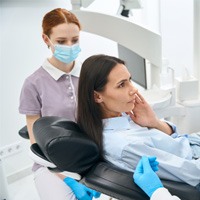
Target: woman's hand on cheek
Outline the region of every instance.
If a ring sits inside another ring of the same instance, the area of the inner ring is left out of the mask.
[[[136,96],[135,102],[135,106],[133,110],[127,113],[131,118],[134,122],[141,126],[145,127],[152,128],[157,126],[158,120],[154,112],[151,107],[142,96],[141,94],[137,93]]]

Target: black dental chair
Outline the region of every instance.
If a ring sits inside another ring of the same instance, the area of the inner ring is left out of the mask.
[[[148,200],[149,198],[133,181],[133,173],[118,168],[106,162],[101,159],[99,150],[96,144],[88,138],[88,136],[81,132],[77,124],[60,117],[44,117],[39,119],[34,123],[33,130],[35,138],[37,143],[31,146],[31,150],[34,154],[48,162],[53,163],[56,167],[49,167],[50,170],[60,172],[68,171],[80,174],[82,178],[80,181],[89,187],[116,199],[127,200]],[[178,196],[182,200],[200,200],[200,191],[189,185],[184,183],[177,182],[166,180],[162,180],[162,182],[167,189],[174,195]],[[26,127],[24,127],[18,133],[23,137],[28,139],[28,133]]]

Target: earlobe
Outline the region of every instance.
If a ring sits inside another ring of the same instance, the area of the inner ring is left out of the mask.
[[[102,103],[103,101],[102,97],[98,92],[94,91],[94,98],[96,103]]]
[[[44,34],[42,34],[43,41],[46,43],[48,40],[46,35]]]

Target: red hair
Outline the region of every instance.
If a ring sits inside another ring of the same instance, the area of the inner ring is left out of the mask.
[[[60,24],[67,23],[72,23],[76,24],[79,28],[81,31],[81,26],[79,21],[77,17],[72,13],[66,9],[58,8],[47,13],[43,18],[42,25],[44,35],[45,34],[49,37],[51,33],[53,27],[54,27]]]

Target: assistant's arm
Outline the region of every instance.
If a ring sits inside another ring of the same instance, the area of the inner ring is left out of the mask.
[[[101,193],[89,188],[81,183],[80,183],[74,179],[70,177],[65,177],[64,175],[60,174],[57,175],[66,183],[64,184],[67,184],[69,186],[74,193],[75,195],[78,200],[92,200],[94,196],[94,198],[99,198],[101,194]]]
[[[33,133],[33,129],[32,131],[33,128],[33,125],[36,120],[40,118],[40,115],[36,115],[30,116],[31,115],[26,115],[26,120],[28,132],[31,144],[36,143]]]
[[[40,99],[38,89],[34,83],[27,78],[24,83],[20,94],[19,108],[19,112],[26,115],[26,123],[28,131],[31,144],[35,143],[35,141],[32,129],[33,127],[34,122],[39,118],[41,117],[41,108],[42,104]]]

